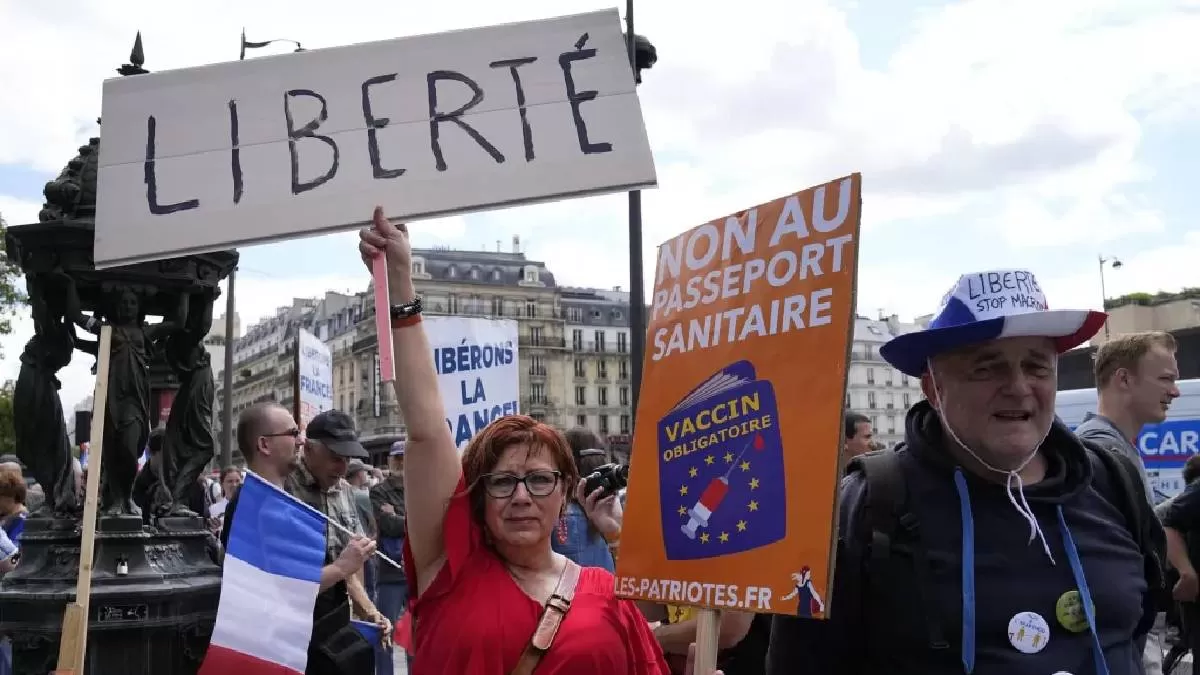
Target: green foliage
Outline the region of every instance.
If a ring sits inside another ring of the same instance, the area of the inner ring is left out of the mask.
[[[1137,292],[1106,300],[1105,305],[1106,310],[1128,305],[1153,306],[1183,299],[1200,299],[1200,288],[1186,287],[1178,292],[1170,292],[1162,291],[1154,293]]]
[[[14,425],[13,402],[14,382],[9,380],[0,387],[0,454],[15,454],[16,447]]]
[[[9,258],[5,249],[5,254],[0,257],[0,335],[6,335],[12,332],[12,318],[16,316],[19,310],[27,305],[28,300],[21,286],[21,272],[18,264]],[[0,213],[0,248],[6,249],[7,222]]]

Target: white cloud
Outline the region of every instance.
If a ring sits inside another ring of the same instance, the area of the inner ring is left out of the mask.
[[[968,0],[923,11],[913,27],[875,26],[879,32],[904,33],[882,69],[864,68],[862,53],[879,49],[868,33],[855,34],[845,12],[821,0],[744,0],[735,7],[711,0],[690,5],[684,21],[674,3],[640,3],[637,29],[655,42],[661,58],[639,91],[658,163],[660,189],[644,192],[644,260],[651,285],[656,244],[701,222],[852,171],[864,172],[863,253],[859,287],[860,311],[873,314],[876,307],[908,316],[928,312],[964,265],[1034,266],[1056,306],[1100,304],[1094,247],[1138,250],[1170,239],[1171,214],[1148,196],[1147,185],[1168,180],[1143,154],[1146,125],[1194,120],[1200,103],[1200,16],[1169,0]],[[7,3],[0,11],[8,52],[38,59],[35,70],[20,59],[0,60],[0,81],[22,105],[0,108],[0,128],[7,130],[0,163],[29,164],[53,175],[94,127],[102,81],[127,56],[135,29],[143,30],[148,68],[156,70],[236,59],[236,38],[244,23],[250,40],[284,36],[318,47],[595,9],[595,0],[529,0],[518,4],[465,1],[445,7],[345,0],[332,6],[309,2],[215,0],[185,16],[171,3],[81,0],[65,12],[30,3]],[[610,196],[493,212],[479,217],[413,224],[417,243],[488,249],[518,234],[531,256],[545,261],[563,283],[628,287],[625,197]],[[239,280],[243,325],[294,297],[365,283],[365,279],[306,277],[281,261],[277,268],[243,271]],[[1183,244],[1126,254],[1124,267],[1108,276],[1110,294],[1200,284]],[[0,208],[14,223],[23,221],[14,212],[36,215],[37,194],[0,197]],[[984,244],[971,250],[939,251],[946,237],[964,231],[977,232]],[[353,232],[327,237],[331,255],[353,257]],[[855,26],[871,23],[869,3],[862,3]],[[8,348],[4,368],[14,371],[14,351]],[[1195,246],[1199,233],[1181,240]]]
[[[36,202],[29,199],[0,194],[0,214],[8,224],[15,225],[38,222],[38,213],[41,208],[41,202]]]

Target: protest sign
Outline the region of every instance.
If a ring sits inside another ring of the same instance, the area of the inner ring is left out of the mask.
[[[660,246],[626,510],[655,516],[625,520],[617,577],[619,595],[672,604],[822,618],[831,581],[836,531],[835,510],[842,440],[842,415],[856,282],[861,180],[858,173],[697,227]]]
[[[461,450],[469,439],[497,417],[519,413],[519,394],[518,323],[514,320],[430,316],[424,320],[428,337],[434,353],[434,361],[449,426],[457,447]]]
[[[295,341],[295,380],[294,385],[296,393],[294,415],[302,430],[315,415],[333,408],[333,375],[331,350],[318,337],[303,329],[299,329]]]
[[[487,208],[653,186],[657,179],[617,12],[607,11],[326,49],[107,80],[104,84],[94,258],[98,268],[339,230],[365,223],[374,205],[382,204],[391,217],[412,220]]]

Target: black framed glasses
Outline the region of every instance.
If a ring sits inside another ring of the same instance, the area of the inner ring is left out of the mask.
[[[485,490],[490,497],[500,499],[511,497],[515,492],[517,485],[523,483],[528,493],[533,496],[544,497],[553,493],[562,475],[561,471],[551,470],[537,470],[522,476],[506,472],[485,474],[481,477]]]
[[[293,428],[286,431],[266,434],[262,434],[262,437],[267,438],[286,437],[299,438],[303,432],[298,428]]]

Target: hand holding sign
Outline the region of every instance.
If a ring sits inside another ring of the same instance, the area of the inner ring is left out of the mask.
[[[406,223],[393,224],[385,217],[382,206],[375,206],[372,225],[361,230],[359,250],[364,264],[369,271],[373,270],[373,262],[378,255],[384,254],[387,262],[390,291],[393,301],[409,301],[402,295],[411,295],[412,284],[411,275],[411,244]]]

